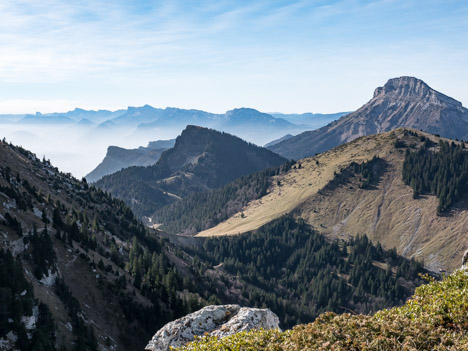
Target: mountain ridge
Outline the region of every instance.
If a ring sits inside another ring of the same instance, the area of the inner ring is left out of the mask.
[[[124,200],[139,215],[150,216],[157,208],[172,202],[177,198],[183,197],[191,193],[211,189],[222,186],[238,177],[266,168],[284,163],[286,159],[268,150],[247,142],[233,135],[197,126],[189,125],[176,140],[174,147],[163,152],[157,163],[148,167],[130,167],[104,177],[95,184]]]

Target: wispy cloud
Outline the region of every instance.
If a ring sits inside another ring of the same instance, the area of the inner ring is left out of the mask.
[[[346,93],[351,83],[342,82],[338,88],[324,92],[318,85],[327,86],[348,76],[371,85],[394,73],[396,67],[402,71],[426,74],[445,86],[467,87],[468,75],[467,68],[460,64],[467,53],[465,47],[468,30],[468,4],[454,0],[441,1],[393,0],[363,1],[350,0],[246,1],[224,0],[184,1],[180,0],[168,1],[40,0],[5,0],[0,3],[0,79],[3,83],[0,92],[7,100],[38,100],[89,101],[89,105],[104,105],[148,103],[155,101],[164,104],[219,110],[251,103],[255,96],[258,106],[271,110],[339,110],[351,105]],[[342,89],[341,105],[336,105],[335,89]],[[315,94],[322,96],[319,101],[303,98]],[[322,98],[324,93],[332,95],[329,99]],[[289,99],[277,99],[282,94]],[[307,94],[299,89],[308,89]]]

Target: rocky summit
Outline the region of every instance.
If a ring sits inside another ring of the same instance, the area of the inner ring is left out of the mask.
[[[209,335],[210,336],[225,337],[240,332],[255,329],[279,329],[279,320],[277,316],[268,309],[249,308],[241,307],[238,305],[211,305],[167,324],[157,332],[146,347],[146,350],[157,351],[165,351],[170,349],[170,347],[180,347],[193,340],[195,336]]]
[[[401,127],[413,128],[448,138],[468,139],[468,111],[460,102],[433,89],[420,79],[405,76],[391,79],[383,86],[375,89],[372,99],[356,111],[345,116],[319,129],[302,133],[286,140],[268,147],[271,150],[287,158],[298,159],[311,156],[331,149],[337,146],[351,141],[361,136],[385,132]]]

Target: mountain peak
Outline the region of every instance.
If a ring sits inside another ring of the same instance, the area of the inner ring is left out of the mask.
[[[157,163],[149,167],[130,167],[104,177],[97,182],[97,186],[116,194],[129,203],[138,215],[149,216],[157,209],[182,197],[198,192],[221,187],[238,178],[268,168],[281,165],[288,160],[268,150],[249,143],[233,135],[206,128],[193,125],[188,125],[176,139],[174,147],[163,152]]]
[[[238,108],[235,108],[226,112],[227,114],[240,113],[246,113],[248,112],[253,113],[262,113],[257,110],[252,108],[242,107]]]
[[[269,149],[285,157],[296,159],[314,155],[364,135],[380,133],[401,127],[412,128],[454,139],[466,139],[468,135],[468,109],[464,108],[460,102],[431,88],[423,81],[414,77],[405,76],[391,79],[384,86],[376,88],[373,98],[353,113],[346,115],[324,127],[313,131],[307,131],[274,145],[270,146]]]
[[[429,92],[436,92],[428,86],[425,82],[417,78],[408,76],[401,76],[403,77],[393,78],[388,80],[386,84],[382,87],[376,88],[374,94],[374,98],[380,95],[393,94],[401,96],[406,96],[410,97],[421,96],[421,97],[426,96]]]
[[[458,107],[462,106],[461,102],[447,96],[433,89],[420,79],[409,76],[400,77],[389,79],[383,87],[379,87],[375,89],[373,99],[386,98],[388,97],[392,99],[422,99],[432,103],[440,104],[443,103]]]
[[[205,127],[194,125],[187,125],[183,132],[182,133],[185,131],[196,130],[205,130],[207,131],[211,129]]]

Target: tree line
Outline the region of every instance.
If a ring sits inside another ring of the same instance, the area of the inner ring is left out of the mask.
[[[468,153],[464,148],[464,143],[460,143],[448,142],[441,140],[439,144],[439,151],[435,152],[430,149],[431,144],[425,143],[423,147],[415,151],[406,150],[405,159],[403,165],[403,181],[413,188],[413,197],[416,198],[420,195],[425,194],[436,195],[439,201],[437,212],[440,215],[449,209],[453,204],[464,196],[468,190]]]

